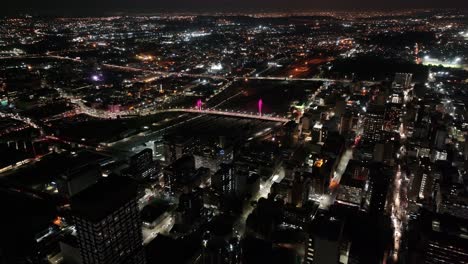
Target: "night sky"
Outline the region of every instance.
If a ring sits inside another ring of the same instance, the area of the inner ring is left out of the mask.
[[[468,8],[468,1],[464,0],[389,0],[382,1],[370,0],[2,0],[0,13],[14,14],[19,12],[59,14],[92,14],[107,13],[119,11],[138,12],[179,11],[257,11],[260,9],[277,10],[310,9],[312,10],[321,9],[333,10],[338,9],[391,9],[414,8],[448,8],[457,7]]]

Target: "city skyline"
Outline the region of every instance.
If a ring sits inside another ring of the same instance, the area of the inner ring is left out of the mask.
[[[317,1],[295,0],[289,1],[275,0],[266,2],[262,0],[255,0],[251,1],[243,0],[199,0],[195,1],[179,0],[170,1],[168,0],[160,0],[156,1],[148,0],[121,0],[117,1],[109,0],[93,1],[87,0],[76,2],[66,2],[55,0],[45,0],[40,2],[29,0],[22,0],[18,1],[8,1],[0,13],[6,15],[11,15],[23,13],[73,16],[125,14],[145,14],[171,12],[183,12],[192,13],[209,12],[213,13],[220,12],[250,12],[254,13],[260,10],[268,12],[329,11],[360,11],[391,10],[414,9],[430,9],[443,8],[450,9],[459,8],[466,9],[468,6],[464,0],[453,0],[443,1],[431,0],[427,1],[421,0],[403,1],[405,0],[390,1],[379,1],[361,0],[350,2],[336,0],[328,1]]]
[[[102,1],[93,5],[90,0],[72,2],[19,0],[2,5],[9,15],[0,16],[0,209],[4,220],[0,226],[0,264],[283,264],[467,264],[468,250],[468,16],[466,9],[420,8],[424,6],[456,6],[458,1],[371,2],[305,1],[182,1]],[[333,11],[307,11],[313,4],[313,9],[326,8]]]

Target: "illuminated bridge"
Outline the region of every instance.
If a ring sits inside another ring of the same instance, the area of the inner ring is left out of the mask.
[[[107,112],[109,111],[100,110],[88,107],[83,104],[78,104],[79,108],[79,112],[95,117],[100,118],[111,118],[134,116],[144,116],[162,113],[175,112],[190,113],[210,115],[215,115],[231,117],[243,118],[260,120],[278,122],[285,123],[291,120],[284,117],[276,116],[262,115],[254,113],[250,113],[235,111],[225,111],[210,109],[186,108],[179,108],[156,110],[145,110],[138,112],[130,111],[126,111],[115,113]]]
[[[350,83],[351,81],[352,80],[342,79],[338,79],[318,78],[305,78],[285,77],[281,77],[267,76],[263,77],[259,76],[261,77],[246,77],[243,79],[249,80],[274,80],[281,81],[303,81],[322,82],[335,82]],[[238,79],[242,79],[241,77],[236,78]]]
[[[253,119],[269,121],[280,122],[285,123],[291,120],[283,117],[273,116],[262,115],[251,113],[247,113],[231,111],[225,111],[215,110],[207,109],[209,110],[189,109],[168,109],[166,110],[161,110],[161,112],[177,112],[196,113],[201,114],[216,115],[232,117],[237,117],[242,118]]]
[[[111,112],[86,106],[81,99],[70,96],[60,91],[61,96],[68,99],[77,106],[75,114],[82,113],[93,117],[111,119],[119,117],[144,116],[152,115],[161,113],[176,112],[191,113],[209,115],[214,115],[261,120],[285,123],[290,121],[291,119],[279,116],[272,116],[267,114],[263,114],[262,107],[263,109],[263,100],[259,98],[258,105],[258,113],[225,110],[225,111],[213,109],[202,109],[203,103],[201,99],[197,100],[195,108],[180,108],[158,109],[145,109],[138,111],[131,111]]]

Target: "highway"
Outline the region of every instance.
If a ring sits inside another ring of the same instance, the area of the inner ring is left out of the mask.
[[[185,77],[200,78],[217,79],[221,79],[225,80],[229,77],[216,75],[206,74],[194,74],[179,72],[168,72],[148,70],[129,66],[125,66],[109,64],[104,63],[102,66],[104,68],[114,69],[132,72],[145,72],[150,73],[154,76],[145,77],[135,80],[141,82],[149,82],[158,78],[158,76],[167,76],[165,77],[174,76]],[[242,77],[234,77],[233,80],[275,80],[298,81],[309,81],[332,82],[351,82],[351,80],[344,80],[321,78],[296,78],[267,76],[263,77],[259,76],[244,76]],[[55,55],[49,55],[44,57],[52,58],[60,60],[67,60],[76,62],[83,63],[83,61],[79,59],[66,57]]]
[[[224,75],[200,74],[193,74],[182,72],[177,72],[157,71],[133,67],[126,65],[119,65],[104,63],[100,65],[104,68],[120,70],[130,72],[138,72],[151,74],[151,76],[147,76],[133,80],[136,82],[150,82],[160,77],[167,77],[171,76],[214,79],[225,80],[230,79],[234,81],[241,80],[272,80],[293,81],[330,82],[349,83],[353,80],[345,79],[314,78],[297,78],[286,76],[233,76],[229,77]],[[64,60],[80,63],[84,63],[84,61],[78,58],[72,58],[55,54],[51,52],[48,52],[44,55],[36,54],[4,57],[0,57],[0,59],[17,59],[38,58]],[[378,83],[374,81],[363,81],[367,85]]]
[[[171,76],[188,77],[198,78],[219,79],[225,80],[229,78],[233,80],[272,80],[295,81],[302,81],[325,82],[336,82],[349,83],[353,80],[343,79],[313,78],[300,78],[277,76],[252,76],[230,77],[222,75],[200,74],[193,74],[181,72],[177,72],[157,71],[127,66],[104,63],[100,65],[104,68],[113,69],[131,72],[138,72],[151,74],[153,76],[148,76],[140,78],[135,80],[137,82],[149,82],[158,78],[159,77],[167,77]],[[78,58],[72,58],[64,56],[57,55],[49,52],[45,55],[26,55],[20,56],[0,57],[0,59],[16,59],[39,58],[50,58],[60,60],[64,60],[71,61],[79,63],[84,63],[84,61]],[[367,83],[373,83],[372,81]]]
[[[44,135],[44,131],[43,131],[42,127],[29,118],[20,116],[19,114],[6,113],[0,112],[0,118],[9,118],[25,123],[30,126],[40,131],[41,135]]]

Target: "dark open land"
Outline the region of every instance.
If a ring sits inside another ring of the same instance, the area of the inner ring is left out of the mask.
[[[284,81],[248,80],[250,81],[240,81],[235,83],[228,89],[241,92],[239,95],[217,108],[223,109],[256,113],[258,112],[258,100],[262,99],[263,103],[263,114],[284,115],[289,112],[291,104],[296,101],[300,103],[306,101],[308,97],[318,89],[322,83],[320,82]]]

